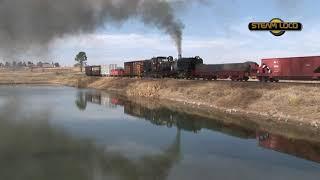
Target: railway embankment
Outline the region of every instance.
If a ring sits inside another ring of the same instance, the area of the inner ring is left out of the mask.
[[[251,116],[258,116],[262,117],[267,121],[284,124],[292,124],[314,128],[320,128],[320,84],[277,83],[240,82],[218,81],[196,81],[168,79],[145,79],[113,78],[88,77],[82,74],[74,72],[43,72],[33,73],[27,72],[23,73],[19,72],[0,72],[0,84],[54,84],[71,86],[83,88],[93,88],[113,92],[130,97],[143,97],[165,100],[169,100],[175,102],[194,108],[200,108],[232,114]]]

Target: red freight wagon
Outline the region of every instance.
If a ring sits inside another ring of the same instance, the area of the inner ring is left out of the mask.
[[[114,77],[120,77],[125,75],[125,71],[122,69],[115,69],[111,70],[111,76]]]
[[[269,81],[274,82],[272,81],[287,80],[320,80],[320,56],[311,56],[309,57],[300,57],[280,58],[262,59],[261,66],[259,70],[258,76],[259,80],[264,81]]]

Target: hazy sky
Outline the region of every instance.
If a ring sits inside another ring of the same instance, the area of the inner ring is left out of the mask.
[[[185,25],[182,45],[184,56],[194,56],[198,55],[202,57],[206,63],[239,62],[250,60],[259,62],[260,58],[273,57],[320,55],[320,39],[319,35],[320,27],[318,23],[320,16],[319,8],[320,2],[311,0],[274,0],[270,1],[258,0],[228,0],[214,1],[208,0],[208,3],[197,3],[181,8],[177,8],[177,16]],[[64,37],[51,43],[50,49],[53,51],[50,56],[59,59],[63,64],[74,65],[74,58],[77,52],[84,51],[88,54],[88,64],[104,64],[117,63],[121,65],[123,61],[142,59],[146,59],[154,56],[177,56],[177,51],[170,37],[155,28],[145,26],[137,20],[133,19],[115,27],[109,26],[99,29],[94,33],[75,36]],[[250,32],[248,29],[248,23],[252,21],[268,21],[276,17],[289,21],[298,21],[302,23],[304,27],[302,32],[286,32],[282,37],[276,37],[268,32]]]

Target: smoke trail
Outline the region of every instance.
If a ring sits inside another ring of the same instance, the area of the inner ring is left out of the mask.
[[[141,12],[142,19],[145,24],[155,25],[157,28],[162,29],[171,36],[171,37],[174,41],[178,51],[178,55],[182,53],[182,31],[184,27],[184,26],[181,22],[176,19],[175,18],[173,13],[174,11],[172,7],[167,2],[163,1],[145,1],[142,10],[142,14]]]
[[[172,5],[172,1],[156,0],[66,0],[0,0],[0,52],[3,54],[12,55],[16,53],[22,53],[27,50],[41,48],[45,50],[50,42],[56,38],[74,34],[94,32],[98,28],[105,25],[109,25],[113,23],[121,23],[131,18],[136,18],[148,25],[154,26],[166,33],[174,40],[179,52],[181,52],[181,45],[183,24],[175,17]]]

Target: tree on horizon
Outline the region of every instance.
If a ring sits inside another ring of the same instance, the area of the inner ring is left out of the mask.
[[[76,61],[80,64],[80,69],[82,73],[83,71],[83,66],[84,64],[87,60],[87,56],[85,52],[80,52],[76,55],[75,60]]]

